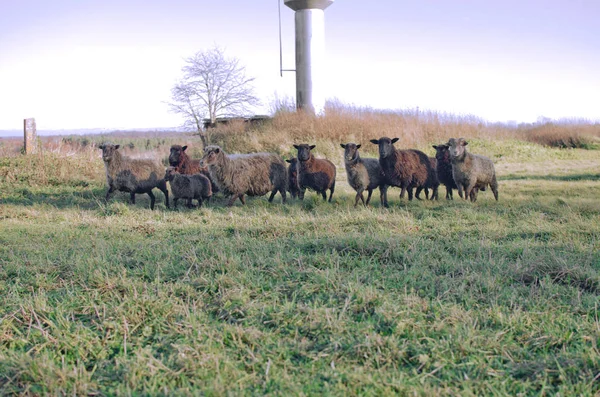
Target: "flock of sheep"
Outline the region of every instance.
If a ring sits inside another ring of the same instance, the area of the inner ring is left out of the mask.
[[[175,208],[179,199],[185,199],[188,207],[192,207],[192,200],[197,200],[199,207],[215,193],[220,191],[228,200],[229,207],[238,199],[245,205],[245,196],[262,196],[270,192],[269,203],[278,192],[285,204],[287,191],[294,198],[303,199],[306,189],[315,191],[326,200],[329,189],[329,202],[335,190],[336,166],[329,160],[315,158],[312,152],[316,145],[301,144],[293,146],[297,151],[297,157],[287,160],[288,167],[281,156],[272,153],[226,154],[219,146],[213,145],[205,147],[203,159],[191,159],[186,153],[187,146],[173,145],[170,150],[169,161],[170,166],[166,169],[156,161],[144,159],[133,159],[119,153],[119,145],[107,143],[99,145],[105,166],[108,188],[106,195],[107,201],[114,191],[130,192],[130,201],[135,204],[135,194],[148,194],[151,200],[150,207],[154,209],[155,197],[152,191],[155,187],[165,194],[165,204],[169,209],[169,192],[166,186],[169,182]],[[369,204],[373,190],[379,188],[381,205],[388,208],[387,191],[389,187],[401,187],[400,199],[407,193],[410,201],[414,196],[418,199],[424,190],[427,200],[431,189],[431,200],[437,199],[439,184],[446,185],[446,199],[453,199],[452,189],[457,189],[460,197],[476,202],[478,192],[490,188],[498,201],[498,186],[493,162],[489,158],[466,152],[467,140],[451,138],[446,144],[432,146],[436,151],[435,158],[429,157],[423,152],[415,149],[400,150],[393,147],[398,138],[382,138],[370,142],[379,146],[379,158],[361,158],[359,151],[361,145],[353,143],[342,144],[348,183],[356,192],[354,206],[360,200],[365,206]],[[363,195],[366,190],[368,194],[366,202]]]

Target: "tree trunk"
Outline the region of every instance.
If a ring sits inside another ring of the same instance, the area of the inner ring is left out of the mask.
[[[207,147],[209,145],[208,140],[206,133],[207,132],[201,131],[203,130],[198,130],[198,134],[200,137],[203,147],[203,149]]]

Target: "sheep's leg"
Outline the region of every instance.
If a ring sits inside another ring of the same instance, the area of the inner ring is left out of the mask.
[[[151,190],[146,193],[149,195],[151,201],[150,206],[151,210],[154,210],[155,201],[155,197]]]
[[[228,208],[229,207],[233,206],[234,202],[237,200],[238,196],[234,194],[235,195],[231,195],[227,204]]]
[[[330,189],[330,193],[328,202],[331,202],[333,193],[334,193],[335,187],[335,179]]]
[[[462,184],[457,184],[457,188],[458,192],[460,198],[462,199],[464,198],[466,200],[467,198],[465,194],[465,197],[463,197],[463,186]]]
[[[305,193],[305,189],[301,189],[299,190],[297,195],[300,200],[303,201]]]
[[[428,199],[429,193],[427,188],[424,188],[419,186],[418,188],[417,186],[415,197],[419,200],[423,200],[420,197],[421,192],[424,190],[425,190],[425,194],[427,199]]]
[[[190,198],[187,199],[187,204],[186,204],[188,208],[192,208],[194,207],[193,204],[192,199]]]
[[[410,187],[407,189],[408,195],[408,200],[411,201],[413,200],[413,189],[414,188]]]
[[[473,194],[472,196],[473,191],[475,188],[476,184],[474,183],[470,183],[467,187],[465,191],[465,200],[469,200],[473,202],[475,201],[474,198]]]
[[[373,189],[368,189],[368,195],[365,206],[368,206],[373,192]]]
[[[320,194],[321,194],[324,201],[328,200],[327,199],[327,191],[325,190],[321,191]]]
[[[452,197],[452,189],[447,186],[446,187],[446,200],[450,200],[454,199]]]
[[[165,196],[165,202],[166,208],[169,208],[169,195],[167,187],[166,182],[164,182],[157,188],[162,191]]]
[[[133,205],[135,205],[136,201],[135,198],[135,194],[136,193],[132,192],[130,194],[130,203]]]
[[[277,191],[277,189],[276,189],[272,191],[268,200],[269,204],[270,203],[272,202]]]
[[[179,198],[174,198],[173,200],[174,206],[175,211],[177,208],[177,206]]]
[[[247,204],[246,203],[244,194],[240,194],[239,197],[239,198],[243,205]]]
[[[431,200],[434,200],[435,198],[436,202],[439,198],[439,186],[438,186],[434,188],[433,191]]]
[[[359,190],[356,192],[355,199],[354,207],[356,207],[358,203],[359,199],[362,200],[362,201],[364,205],[364,197],[362,196],[363,190]]]
[[[494,195],[496,201],[498,201],[498,183],[496,179],[495,174],[492,181],[490,184],[491,189]]]
[[[198,208],[200,209],[202,206],[202,202],[203,204],[202,198],[199,198],[197,199],[198,203]]]
[[[403,199],[405,195],[405,193],[407,189],[405,185],[402,185],[401,188],[400,197],[399,195],[400,199]]]
[[[113,186],[109,186],[109,188],[106,193],[105,197],[105,201],[108,201],[115,190]]]
[[[380,191],[380,201],[382,206],[386,208],[389,208],[389,205],[387,199],[387,186],[384,185],[379,187]]]

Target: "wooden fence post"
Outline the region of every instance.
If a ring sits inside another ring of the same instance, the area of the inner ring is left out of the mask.
[[[35,149],[36,139],[36,124],[34,118],[24,119],[24,153],[29,154],[33,153]]]

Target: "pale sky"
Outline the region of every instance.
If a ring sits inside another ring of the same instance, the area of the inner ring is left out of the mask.
[[[379,109],[420,108],[460,114],[472,114],[491,121],[531,122],[542,116],[553,118],[585,118],[600,121],[600,0],[338,0],[324,12],[327,56],[327,97],[351,104]],[[0,129],[20,129],[24,118],[35,117],[39,129],[176,127],[182,123],[180,117],[169,112],[164,102],[169,100],[171,88],[180,76],[184,58],[219,45],[228,57],[237,57],[255,79],[256,92],[264,104],[256,113],[269,113],[275,97],[295,97],[295,78],[292,72],[279,76],[277,0],[168,0],[0,0]],[[294,12],[282,4],[284,68],[294,69]]]

